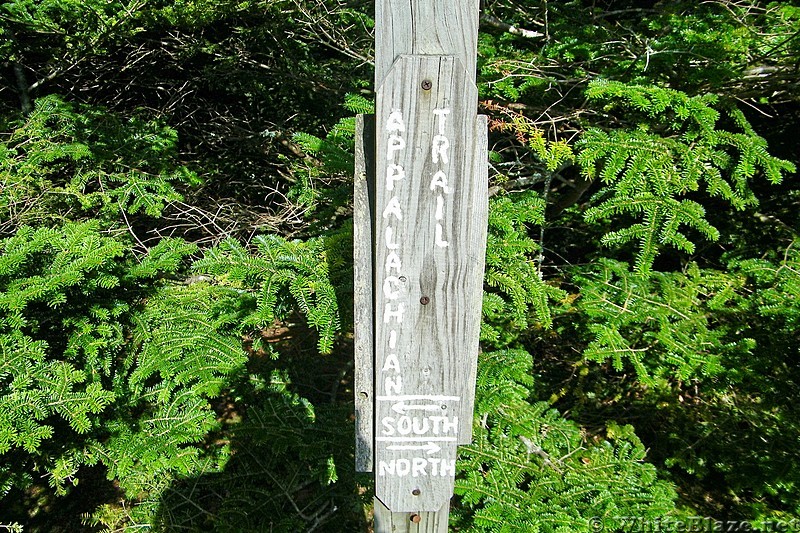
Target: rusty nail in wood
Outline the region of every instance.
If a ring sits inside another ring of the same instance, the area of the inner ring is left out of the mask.
[[[416,524],[420,523],[422,519],[420,515],[418,514],[412,514],[410,517],[410,521]]]
[[[417,496],[419,496],[421,493],[420,489],[416,488],[412,490],[412,495]]]
[[[432,87],[432,83],[431,81],[426,79],[422,81],[421,86],[423,90],[430,90]]]
[[[430,302],[430,298],[426,296],[424,296],[420,298],[420,302],[422,305],[426,305]]]

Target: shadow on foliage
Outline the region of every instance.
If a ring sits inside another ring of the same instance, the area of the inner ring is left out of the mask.
[[[800,377],[797,365],[797,333],[754,322],[754,331],[760,326],[771,334],[757,338],[759,348],[752,353],[738,354],[725,361],[725,370],[713,379],[688,381],[671,380],[651,389],[639,387],[630,374],[614,370],[609,363],[592,368],[579,363],[558,362],[548,355],[544,346],[537,346],[542,356],[536,367],[544,391],[561,388],[561,395],[555,405],[569,411],[569,416],[591,431],[602,433],[607,419],[632,425],[648,450],[648,460],[668,472],[676,484],[684,508],[695,514],[722,520],[788,520],[797,514],[797,487],[800,480],[800,426],[796,401]]]
[[[300,326],[279,326],[263,332],[265,339],[279,355],[276,360],[261,352],[252,354],[247,373],[217,408],[225,427],[211,439],[210,446],[228,444],[231,456],[222,470],[173,482],[162,495],[155,522],[158,528],[168,531],[182,530],[306,532],[317,531],[366,531],[364,508],[366,490],[360,487],[354,474],[352,405],[347,362],[352,360],[352,346],[340,346],[332,355],[322,358],[316,350],[314,333]]]

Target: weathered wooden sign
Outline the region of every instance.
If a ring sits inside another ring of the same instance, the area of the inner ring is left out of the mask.
[[[359,119],[355,195],[357,469],[375,473],[376,522],[379,502],[392,513],[445,512],[453,492],[457,444],[470,443],[481,305],[487,218],[487,149],[485,117],[477,117],[477,90],[475,86],[475,41],[477,34],[477,2],[378,0],[376,24],[376,116]]]

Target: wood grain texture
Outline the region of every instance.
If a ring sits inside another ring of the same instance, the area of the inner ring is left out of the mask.
[[[394,513],[384,506],[381,501],[374,498],[374,533],[446,533],[448,529],[449,509],[449,502],[445,504],[438,511],[432,512],[408,513],[410,512]],[[415,514],[419,519],[414,519]]]
[[[354,378],[355,421],[356,428],[355,467],[357,472],[371,472],[373,468],[374,365],[373,320],[373,229],[374,181],[375,115],[357,115],[356,120],[354,190],[354,226],[353,230],[354,250],[354,349],[355,353]]]
[[[482,291],[487,216],[486,149],[485,119],[476,119],[477,89],[457,56],[399,56],[377,93],[376,119],[375,256],[375,450],[376,496],[393,512],[438,511],[452,497],[457,443],[470,442]]]
[[[457,57],[474,83],[476,74],[477,39],[479,12],[479,0],[376,0],[375,87],[380,87],[394,62],[400,55],[452,55]]]
[[[376,137],[373,224],[374,399],[373,460],[376,481],[375,533],[446,532],[457,445],[471,440],[488,207],[487,174],[487,137],[485,117],[476,118],[477,92],[475,85],[479,0],[376,0]]]
[[[474,146],[474,157],[472,161],[472,196],[463,229],[465,233],[473,236],[468,252],[475,261],[473,276],[467,279],[468,284],[465,288],[465,293],[470,295],[472,308],[466,309],[463,318],[465,326],[464,353],[463,364],[468,365],[466,378],[468,385],[462,388],[462,418],[464,422],[461,426],[458,444],[470,444],[472,440],[472,420],[474,415],[475,386],[477,375],[477,362],[478,358],[483,290],[483,281],[485,266],[485,253],[487,241],[488,207],[488,116],[478,115],[475,119]]]

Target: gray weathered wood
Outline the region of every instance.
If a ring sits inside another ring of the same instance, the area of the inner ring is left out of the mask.
[[[486,115],[478,115],[475,120],[474,149],[472,164],[472,195],[463,230],[466,234],[472,235],[474,240],[470,241],[470,248],[466,251],[475,262],[473,274],[467,281],[464,293],[470,295],[472,308],[466,309],[463,317],[465,330],[463,363],[469,367],[466,380],[467,386],[462,388],[462,410],[461,417],[464,422],[461,426],[458,444],[470,444],[472,440],[472,420],[474,412],[475,386],[477,375],[477,364],[479,345],[486,243],[487,237],[488,213],[488,120]]]
[[[393,512],[383,505],[379,499],[374,498],[374,532],[379,533],[444,533],[448,532],[449,502],[445,503],[438,511],[413,513],[414,512]]]
[[[479,0],[376,0],[376,41],[375,74],[376,100],[374,197],[372,226],[374,343],[370,347],[374,360],[374,429],[357,422],[362,443],[372,434],[374,448],[357,443],[357,465],[375,470],[375,533],[446,532],[457,444],[470,442],[480,319],[488,202],[486,178],[487,145],[485,116],[476,118],[477,98],[475,75]],[[368,378],[356,376],[363,384],[355,394],[369,387]],[[367,348],[364,344],[357,355],[365,361]],[[356,261],[363,261],[363,250],[356,250]],[[357,404],[357,411],[366,414],[368,407]],[[368,293],[362,288],[356,297],[363,299]]]
[[[375,256],[375,454],[376,496],[393,512],[439,511],[452,497],[457,443],[470,440],[482,289],[488,196],[486,180],[486,136],[475,131],[486,123],[476,119],[477,91],[472,79],[456,56],[399,56],[377,92],[376,119]]]
[[[375,87],[380,87],[394,62],[401,55],[455,55],[474,83],[476,70],[479,0],[376,0]]]
[[[374,397],[373,290],[373,226],[374,184],[375,116],[358,115],[356,119],[354,191],[354,349],[355,353],[354,384],[356,436],[355,455],[355,467],[357,472],[371,472],[373,468],[373,407]]]

